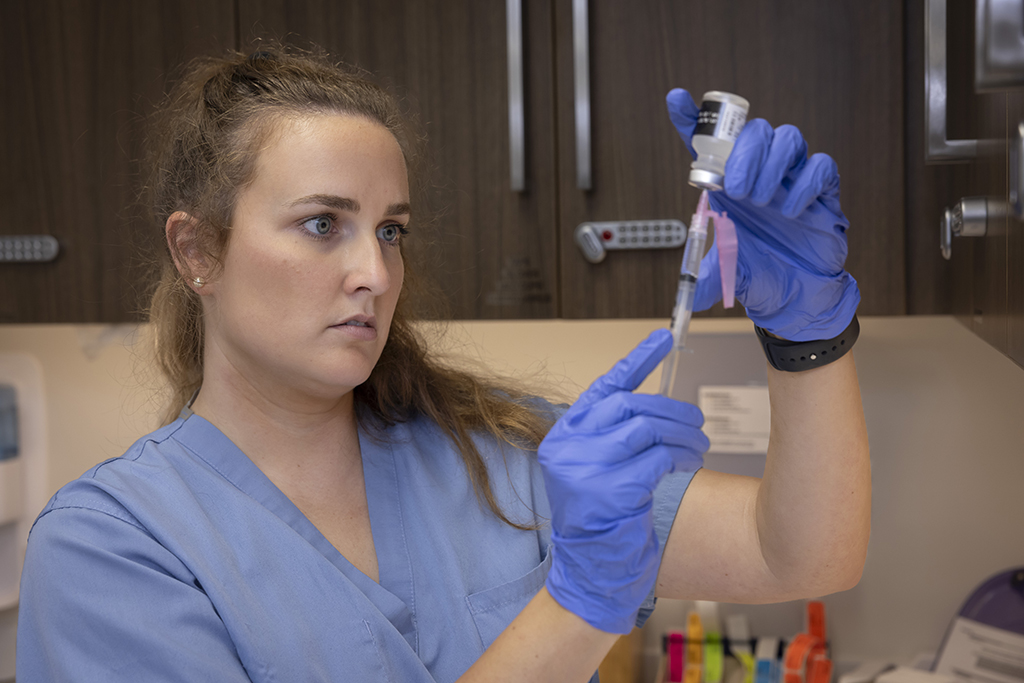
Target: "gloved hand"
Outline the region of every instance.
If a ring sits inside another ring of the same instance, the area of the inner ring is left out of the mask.
[[[725,167],[724,191],[709,192],[709,201],[714,211],[726,211],[735,224],[739,247],[737,259],[736,294],[753,323],[786,340],[803,341],[830,339],[842,333],[851,321],[861,298],[855,279],[843,269],[847,253],[846,231],[850,224],[840,209],[838,168],[832,158],[822,153],[807,157],[807,146],[798,129],[786,124],[774,130],[763,118],[749,121],[739,136]],[[695,295],[694,310],[706,310],[722,298],[717,247],[713,245],[703,260]],[[666,96],[670,118],[694,157],[691,141],[699,109],[687,91],[675,88]]]
[[[654,488],[665,474],[675,471],[693,471],[699,468],[710,442],[700,429],[704,419],[698,407],[661,396],[631,393],[668,353],[672,343],[671,333],[663,328],[654,332],[606,374],[594,382],[559,420],[539,446],[539,456],[552,513],[553,562],[545,586],[558,603],[602,631],[625,634],[633,628],[637,613],[654,584],[661,559],[653,523],[652,504]]]

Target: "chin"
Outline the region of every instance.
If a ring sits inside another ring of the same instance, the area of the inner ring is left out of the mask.
[[[365,383],[371,375],[372,366],[362,371],[356,371],[350,367],[340,371],[333,372],[327,370],[314,376],[313,391],[325,398],[331,398],[340,397],[351,392],[358,386]]]
[[[370,376],[376,365],[380,355],[380,350],[356,350],[348,349],[341,353],[334,353],[310,359],[311,361],[302,371],[304,375],[324,384],[332,386],[347,386],[349,390],[365,382]]]

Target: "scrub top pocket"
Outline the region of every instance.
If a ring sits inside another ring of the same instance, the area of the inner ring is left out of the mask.
[[[536,567],[523,576],[501,585],[467,596],[466,600],[484,648],[488,648],[544,585],[552,563],[552,554],[549,549],[543,561]]]

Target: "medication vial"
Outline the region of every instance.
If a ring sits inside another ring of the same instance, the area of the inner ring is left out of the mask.
[[[735,142],[745,124],[749,107],[749,101],[737,95],[718,91],[710,91],[704,94],[692,140],[692,145],[697,155],[691,167],[689,182],[693,186],[708,190],[723,190],[725,162],[733,148]]]

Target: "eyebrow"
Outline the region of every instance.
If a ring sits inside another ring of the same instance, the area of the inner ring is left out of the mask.
[[[360,209],[359,202],[350,198],[326,194],[315,194],[300,198],[290,203],[288,207],[293,207],[308,204],[316,204],[354,213],[358,213]],[[384,215],[398,215],[411,214],[411,208],[409,202],[399,202],[388,205]]]

